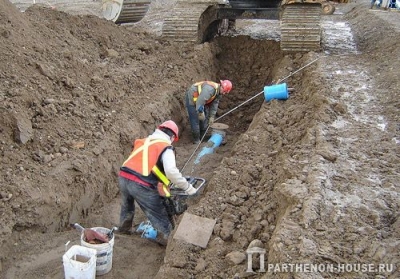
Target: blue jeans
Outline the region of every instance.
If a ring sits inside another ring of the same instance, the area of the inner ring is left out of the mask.
[[[136,201],[154,228],[161,232],[166,236],[168,236],[172,230],[172,225],[170,221],[163,202],[163,198],[159,195],[157,190],[150,187],[144,186],[123,177],[119,177],[119,184],[121,196],[120,226],[120,230],[126,231],[130,230],[132,226],[135,210],[135,201]]]
[[[186,93],[186,95],[185,102],[189,118],[192,134],[194,140],[199,140],[204,134],[207,128],[208,124],[209,111],[209,107],[207,106],[206,105],[204,109],[205,119],[204,121],[200,121],[198,118],[198,113],[195,105],[191,105],[190,102],[190,98],[192,98],[191,94]]]

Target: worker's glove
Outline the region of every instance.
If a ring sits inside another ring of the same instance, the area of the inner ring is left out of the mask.
[[[215,121],[214,117],[210,117],[208,123],[209,126],[213,125],[214,121]]]
[[[192,184],[188,183],[188,187],[184,190],[186,192],[184,193],[188,195],[192,195],[196,194],[197,190],[197,189],[192,186]]]
[[[204,106],[200,106],[197,111],[200,112],[198,113],[204,112]]]
[[[205,120],[205,116],[204,112],[199,112],[198,114],[198,118],[200,121],[204,121]]]

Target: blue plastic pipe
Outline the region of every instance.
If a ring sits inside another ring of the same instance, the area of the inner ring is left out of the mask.
[[[277,84],[269,86],[265,86],[264,89],[264,95],[265,99],[267,102],[273,100],[271,99],[285,100],[289,98],[289,95],[287,85],[286,83],[281,83],[283,84]]]
[[[215,149],[220,146],[223,140],[225,134],[224,132],[214,131],[208,142],[207,146],[203,147],[203,148],[198,155],[195,161],[194,160],[194,164],[196,164],[200,163],[201,158],[205,155],[214,153]]]

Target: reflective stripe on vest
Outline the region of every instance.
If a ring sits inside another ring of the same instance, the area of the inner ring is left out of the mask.
[[[161,190],[158,185],[157,188],[158,186],[158,191],[160,195],[165,197],[169,198],[171,195],[169,190],[171,182],[170,181],[160,170],[156,165],[152,168],[152,171],[162,183],[162,188]]]
[[[201,93],[202,89],[202,85],[205,83],[212,86],[215,90],[215,94],[209,99],[206,102],[206,104],[208,104],[210,103],[216,98],[219,86],[219,85],[220,84],[209,81],[204,81],[196,83],[193,85],[197,87],[197,92],[194,92],[193,95],[193,99],[194,103],[197,101],[198,97]]]
[[[161,172],[159,168],[155,165],[152,169],[152,171],[159,179],[163,184],[168,186],[170,184],[170,180]]]
[[[141,174],[145,176],[147,176],[150,174],[149,165],[150,164],[149,159],[149,147],[155,144],[157,144],[162,143],[164,148],[165,147],[171,146],[169,142],[165,140],[155,139],[156,140],[151,140],[148,138],[146,138],[142,146],[138,147],[138,148],[133,150],[128,158],[123,164],[123,166],[129,165],[130,160],[135,156],[142,152],[141,170]],[[150,171],[164,184],[168,186],[170,183],[169,179],[161,171],[158,167],[157,167],[156,162]],[[158,156],[162,153],[158,154],[157,153],[157,157],[156,161],[158,160]],[[134,169],[134,171],[138,171],[136,170]],[[153,160],[154,162],[154,157]]]

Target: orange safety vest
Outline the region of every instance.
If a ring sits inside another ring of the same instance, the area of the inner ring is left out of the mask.
[[[169,197],[169,188],[168,188],[171,183],[164,173],[163,170],[158,167],[157,164],[162,153],[168,148],[173,148],[171,144],[168,141],[160,139],[151,139],[148,138],[144,139],[139,139],[135,140],[134,147],[129,157],[125,161],[120,169],[122,170],[135,175],[144,181],[151,184],[157,184],[157,182],[161,182],[163,185],[164,191],[166,191],[165,196]]]
[[[193,93],[193,101],[195,104],[197,100],[199,95],[201,94],[202,89],[202,85],[205,83],[209,85],[210,85],[215,88],[215,93],[211,98],[206,101],[206,104],[210,104],[216,97],[219,90],[219,84],[214,82],[208,81],[202,81],[194,84],[197,88],[197,91]]]

